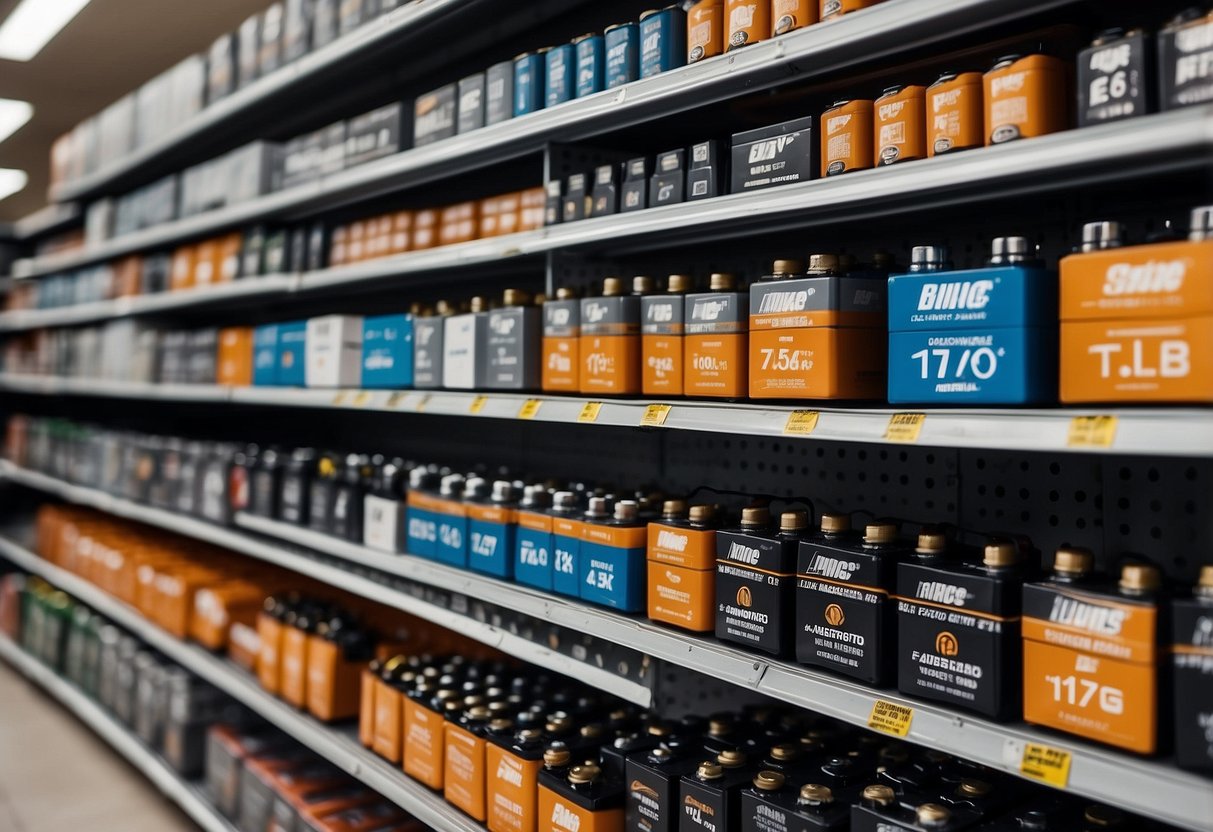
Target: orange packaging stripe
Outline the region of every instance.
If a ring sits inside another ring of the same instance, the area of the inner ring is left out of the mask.
[[[519,527],[541,532],[551,532],[553,524],[551,516],[539,513],[527,511],[519,511],[517,514],[517,523]]]
[[[776,313],[751,315],[749,319],[750,330],[791,329],[830,327],[885,327],[886,315],[880,312],[814,310],[804,312]]]
[[[1213,314],[1213,239],[1199,242],[1186,241],[1127,247],[1071,255],[1060,260],[1060,313],[1063,320],[1124,318],[1171,317]]]
[[[596,543],[619,548],[644,548],[647,538],[647,528],[643,526],[628,527],[600,525],[588,522],[581,524],[581,541]]]
[[[581,538],[582,528],[585,524],[581,521],[574,518],[552,517],[552,530],[554,534],[567,537]]]
[[[454,516],[465,516],[465,504],[446,499],[418,491],[408,491],[408,505],[421,509]]]
[[[650,523],[648,527],[647,542],[647,559],[664,564],[698,570],[713,569],[715,564],[715,530],[692,529],[680,526],[670,526],[659,523]]]
[[[466,514],[469,519],[501,524],[510,524],[515,522],[517,513],[514,509],[499,506],[468,503],[466,507]]]

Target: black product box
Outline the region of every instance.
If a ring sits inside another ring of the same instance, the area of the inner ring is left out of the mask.
[[[266,273],[264,260],[266,237],[266,228],[261,225],[255,225],[246,231],[244,235],[241,253],[241,265],[239,271],[239,277],[251,277]]]
[[[485,97],[485,125],[491,125],[513,118],[513,89],[514,69],[512,61],[503,61],[490,67],[486,72]]]
[[[752,785],[741,792],[740,832],[756,832],[767,829],[777,829],[789,832],[844,832],[850,828],[851,803],[858,798],[861,787],[852,787],[843,793],[830,789],[827,800],[813,799],[821,796],[827,787],[817,784],[809,785],[804,801],[801,797],[802,782],[799,778],[788,781],[778,789],[760,789]]]
[[[735,134],[732,139],[731,192],[738,193],[809,180],[817,175],[818,142],[813,132],[814,118],[810,116],[758,129]]]
[[[448,84],[415,99],[413,147],[419,147],[456,135],[457,84]]]
[[[261,15],[254,15],[243,22],[236,33],[237,43],[236,55],[238,71],[237,76],[237,88],[244,88],[253,82],[258,76],[258,66],[261,38],[260,32],[261,26]]]
[[[594,173],[594,184],[591,197],[590,218],[618,213],[619,207],[618,170],[616,164],[607,164],[596,167]]]
[[[587,175],[583,173],[568,176],[563,202],[562,222],[570,222],[583,219],[587,216],[589,207],[587,203],[589,199],[587,184]]]
[[[715,631],[719,639],[778,656],[790,654],[793,642],[795,567],[798,539],[778,536],[774,530],[750,531],[742,529],[720,530],[716,535],[717,568],[716,587],[717,607]]]
[[[214,384],[216,380],[218,333],[216,328],[202,328],[189,333],[188,359],[186,384]]]
[[[739,829],[741,812],[741,792],[751,781],[757,772],[752,766],[743,765],[736,768],[723,768],[722,776],[709,780],[702,779],[695,773],[686,774],[682,779],[679,805],[682,811],[679,827],[680,832],[715,832]]]
[[[563,181],[556,179],[545,184],[545,192],[544,225],[558,225],[563,219]]]
[[[264,274],[278,274],[288,272],[293,266],[289,258],[289,246],[288,235],[285,230],[278,230],[268,234],[265,241],[263,260]]]
[[[629,161],[623,164],[624,176],[621,192],[620,209],[624,213],[648,208],[648,179],[650,172],[650,164],[647,157],[641,157]]]
[[[238,72],[237,62],[238,40],[236,33],[229,33],[221,36],[210,47],[207,58],[207,105],[211,104],[228,95],[236,88]]]
[[[276,2],[267,7],[261,19],[260,40],[258,58],[258,70],[259,76],[263,77],[278,69],[282,64],[283,19],[284,13],[282,2]]]
[[[295,270],[302,270],[307,261],[308,239],[308,230],[303,227],[297,227],[290,232],[289,239],[289,261]]]
[[[1125,34],[1107,33],[1097,40],[1096,44],[1079,53],[1077,61],[1078,77],[1078,125],[1082,127],[1143,115],[1151,110],[1155,86],[1153,82],[1154,63],[1152,54],[1153,40],[1141,29]]]
[[[648,830],[652,832],[678,832],[680,818],[679,791],[682,777],[695,771],[702,755],[690,753],[686,749],[682,753],[672,752],[667,747],[641,751],[628,755],[625,764],[625,781],[628,785],[625,806],[625,828],[629,830]]]
[[[338,7],[341,0],[315,0],[312,9],[311,32],[311,49],[315,50],[333,41],[339,35],[338,22]]]
[[[346,122],[340,121],[318,131],[321,137],[320,175],[329,175],[341,171],[346,165],[345,157],[347,128]]]
[[[461,134],[483,127],[485,123],[485,93],[486,77],[485,73],[477,73],[458,81],[457,133]]]
[[[313,0],[284,0],[284,17],[281,59],[284,64],[298,59],[309,51],[313,12]]]
[[[171,266],[171,256],[166,253],[159,253],[144,257],[141,266],[141,293],[145,295],[155,294],[167,291]]]
[[[1174,649],[1172,653],[1176,740],[1175,749],[1177,762],[1181,767],[1213,772],[1213,657],[1208,650],[1211,645],[1210,623],[1213,619],[1213,595],[1178,597],[1172,606],[1172,632]]]
[[[852,807],[850,832],[930,832],[937,830],[948,832],[971,828],[982,820],[982,814],[969,806],[956,804],[943,806],[933,794],[912,790],[902,793],[897,793],[889,804],[882,805],[874,801],[863,800]]]
[[[159,381],[163,384],[186,384],[189,346],[187,333],[183,331],[167,331],[162,334],[160,345],[161,354],[159,372]]]
[[[683,201],[686,175],[685,150],[679,149],[659,154],[656,159],[655,170],[650,181],[649,196],[650,207],[679,203]]]
[[[691,151],[690,168],[687,175],[686,200],[690,201],[714,197],[720,195],[720,184],[723,174],[720,141],[710,140],[692,145]]]
[[[347,124],[345,134],[344,167],[350,167],[362,164],[397,153],[401,145],[401,131],[402,109],[399,101],[350,119]]]
[[[1158,34],[1158,52],[1160,87],[1160,107],[1163,111],[1213,101],[1213,14],[1201,15],[1197,10],[1190,10],[1164,27]]]
[[[300,270],[317,271],[325,268],[327,261],[329,236],[325,224],[318,220],[312,226],[309,232],[308,238],[306,264],[302,262],[295,264]]]

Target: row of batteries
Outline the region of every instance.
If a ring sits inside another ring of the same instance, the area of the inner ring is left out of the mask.
[[[954,270],[943,247],[915,246],[909,270],[899,275],[887,255],[861,266],[848,256],[812,255],[807,262],[776,260],[771,274],[743,289],[732,274],[713,274],[706,293],[686,275],[670,275],[662,293],[650,277],[635,277],[630,293],[620,279],[606,278],[601,295],[581,298],[565,287],[537,306],[526,293],[508,289],[499,309],[477,297],[469,309],[439,301],[436,310],[415,306],[414,313],[369,317],[332,315],[299,322],[223,331],[219,366],[244,368],[219,375],[224,383],[283,386],[503,390],[624,396],[802,399],[887,399],[892,403],[1015,404],[1056,401],[1069,402],[1151,401],[1177,402],[1213,400],[1213,207],[1194,209],[1189,237],[1125,246],[1117,222],[1085,225],[1080,251],[1060,260],[1060,278],[1042,265],[1025,237],[997,238],[987,268]]]

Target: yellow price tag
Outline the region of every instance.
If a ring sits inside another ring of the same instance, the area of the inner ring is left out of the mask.
[[[418,402],[416,406],[416,412],[420,413],[425,411],[427,406],[431,399],[431,394],[424,394]]]
[[[369,391],[363,390],[354,397],[352,404],[355,407],[366,407],[370,402],[373,394]]]
[[[474,414],[480,413],[484,408],[488,401],[488,397],[484,395],[479,395],[472,400],[469,406],[469,413]]]
[[[391,408],[397,408],[404,400],[407,397],[408,393],[404,391],[399,391],[391,394],[387,399],[385,403],[386,407]]]
[[[335,407],[344,405],[349,395],[349,391],[339,391],[332,400],[331,404]]]
[[[649,427],[663,426],[673,406],[662,404],[650,404],[647,407],[640,421],[640,426]]]
[[[1019,771],[1025,776],[1058,788],[1067,787],[1071,763],[1071,754],[1067,751],[1036,743],[1027,743],[1024,748]]]
[[[601,402],[590,401],[584,404],[579,414],[577,421],[580,423],[592,423],[597,421],[602,406]]]
[[[529,399],[524,402],[519,411],[518,418],[527,420],[535,418],[543,402],[539,399]]]
[[[787,435],[807,436],[813,434],[819,419],[819,411],[796,410],[789,414],[783,433]]]
[[[901,443],[916,443],[926,418],[924,413],[896,413],[891,416],[884,435],[885,441]]]
[[[903,738],[908,735],[913,716],[913,709],[911,708],[882,700],[877,700],[874,704],[869,717],[868,728]]]
[[[1074,448],[1107,448],[1112,446],[1117,428],[1117,417],[1112,415],[1101,415],[1099,416],[1078,416],[1071,419],[1067,442],[1067,447]]]

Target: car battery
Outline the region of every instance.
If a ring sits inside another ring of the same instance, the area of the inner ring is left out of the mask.
[[[445,771],[445,713],[449,705],[457,712],[461,707],[458,698],[458,691],[451,688],[436,689],[433,685],[422,684],[407,693],[404,702],[403,741],[403,767],[406,774],[429,788],[439,790],[443,788]]]
[[[418,389],[435,389],[441,387],[443,382],[444,337],[446,319],[455,313],[455,308],[445,300],[439,300],[434,310],[423,310],[422,314],[414,316],[414,367],[413,386]]]
[[[163,729],[163,746],[165,760],[183,777],[192,780],[202,776],[205,766],[207,728],[220,718],[230,701],[216,689],[180,668],[173,668],[165,674],[166,713]]]
[[[748,364],[749,294],[738,287],[736,279],[732,274],[716,273],[710,276],[709,292],[688,294],[685,301],[684,372],[684,390],[686,395],[717,398],[743,398],[748,388]]]
[[[740,832],[762,832],[774,828],[791,832],[844,832],[850,828],[851,804],[846,793],[837,793],[830,786],[817,783],[806,783],[799,786],[782,771],[761,770],[754,778],[750,786],[741,791]],[[858,790],[852,789],[854,798],[858,798]]]
[[[871,168],[875,161],[874,140],[874,102],[870,100],[846,100],[837,102],[821,115],[821,176],[826,177],[853,171]]]
[[[1023,237],[996,237],[987,268],[956,270],[948,268],[946,250],[929,245],[913,248],[910,273],[889,276],[889,369],[888,400],[892,403],[1022,404],[1052,401],[1056,392],[1056,280],[1035,258],[1032,245]]]
[[[341,617],[334,615],[317,623],[315,633],[310,635],[307,645],[307,657],[306,704],[308,712],[324,723],[350,719],[359,715],[361,671],[373,657],[373,638],[369,633]]]
[[[518,494],[513,484],[507,480],[497,480],[492,483],[491,490],[486,499],[470,499],[465,504],[468,520],[468,566],[472,570],[507,580],[514,579],[514,559],[517,518]]]
[[[724,0],[699,0],[687,11],[686,24],[687,55],[686,63],[690,64],[721,54],[724,50]]]
[[[1067,127],[1067,97],[1066,66],[1060,59],[1040,54],[1024,56],[1014,55],[999,59],[983,79],[985,110],[985,137],[987,146],[1057,132]]]
[[[699,749],[664,743],[656,747],[627,755],[625,762],[625,781],[628,785],[625,803],[625,829],[653,832],[678,832],[681,816],[679,793],[682,777],[696,771],[703,755]]]
[[[579,387],[581,393],[589,395],[634,395],[640,392],[640,300],[646,286],[640,283],[641,294],[624,295],[624,283],[620,278],[610,277],[604,280],[602,295],[580,300],[581,325],[579,343],[580,362]]]
[[[1116,121],[1145,114],[1153,110],[1155,97],[1153,39],[1141,29],[1110,29],[1101,33],[1077,58],[1077,114],[1079,127]]]
[[[649,189],[649,207],[655,207],[682,202],[684,198],[686,173],[685,150],[679,149],[658,154],[654,173],[650,180]]]
[[[573,39],[572,43],[575,51],[575,97],[580,98],[604,90],[605,64],[604,38],[601,34],[588,33]]]
[[[545,743],[542,728],[532,727],[515,730],[515,726],[490,728],[485,753],[487,828],[492,832],[534,832],[538,828],[537,803],[538,775],[543,766]]]
[[[186,384],[216,384],[219,331],[215,328],[205,328],[189,332]]]
[[[413,317],[410,313],[367,317],[363,319],[361,386],[365,388],[399,389],[411,387],[414,373]]]
[[[486,71],[485,94],[485,125],[492,125],[511,119],[514,114],[514,61],[503,61],[493,65]]]
[[[926,141],[925,106],[925,88],[918,85],[888,87],[874,103],[874,165],[878,167],[924,158],[928,155]]]
[[[555,298],[543,302],[542,359],[540,386],[544,392],[578,392],[580,388],[580,301],[573,289],[562,287],[556,291]]]
[[[551,107],[573,99],[576,94],[576,55],[572,42],[549,48],[544,55],[544,74],[545,78],[544,107]]]
[[[757,774],[745,753],[737,749],[721,750],[713,760],[701,762],[694,771],[683,776],[680,791],[679,804],[682,808],[678,826],[679,832],[711,832],[724,829],[731,830],[740,828],[742,791]]]
[[[258,651],[256,663],[256,675],[263,689],[272,694],[277,695],[281,688],[281,673],[283,640],[286,627],[285,620],[288,614],[294,615],[293,606],[298,602],[298,598],[279,596],[270,596],[265,599],[262,611],[258,615],[256,625],[258,640]]]
[[[265,827],[252,827],[275,832],[281,829],[295,829],[296,807],[302,804],[305,795],[338,790],[349,790],[352,784],[350,779],[339,771],[330,763],[313,759],[304,765],[271,772],[258,785],[264,784],[267,790],[265,797],[267,801]]]
[[[548,591],[552,591],[552,557],[553,549],[551,505],[551,495],[543,485],[532,484],[524,486],[523,495],[516,513],[515,549],[513,570],[515,582]]]
[[[1160,107],[1163,111],[1213,101],[1213,10],[1206,8],[1204,12],[1197,8],[1191,8],[1179,14],[1160,30],[1158,36],[1158,58],[1160,85]]]
[[[831,254],[812,254],[806,276],[790,277],[788,271],[793,261],[776,261],[773,275],[751,285],[749,308],[749,393],[752,398],[845,399],[882,399],[885,394],[885,371],[887,355],[883,348],[887,283],[870,275],[842,274],[839,257]]]
[[[226,819],[235,820],[238,816],[240,804],[240,789],[244,761],[251,757],[263,757],[282,752],[288,743],[284,735],[269,731],[262,727],[246,727],[226,722],[210,725],[206,732],[205,783],[213,804]]]
[[[359,387],[361,380],[363,320],[360,316],[330,315],[311,319],[307,323],[306,345],[306,386],[310,388]]]
[[[537,799],[540,831],[576,830],[580,832],[622,832],[624,815],[624,785],[616,778],[611,777],[592,761],[569,767],[562,777],[554,771],[545,769],[539,773]]]
[[[874,685],[886,685],[895,678],[897,653],[896,608],[893,601],[898,564],[909,557],[895,524],[886,522],[868,523],[862,537],[851,532],[847,515],[823,514],[820,533],[801,543],[797,568],[796,607],[796,660],[805,665],[823,667]]]
[[[566,223],[585,219],[589,214],[592,208],[591,197],[588,186],[588,175],[583,173],[572,174],[567,178],[561,202],[561,221]]]
[[[647,535],[648,599],[648,615],[650,619],[695,632],[709,632],[715,629],[716,525],[715,506],[701,504],[693,506],[688,511],[683,501],[665,501],[660,521],[649,522]]]
[[[248,386],[252,384],[253,366],[253,330],[249,327],[225,327],[218,330],[218,350],[215,380],[217,384],[231,386]]]
[[[350,454],[346,456],[345,464],[339,472],[334,489],[327,533],[339,539],[360,543],[363,535],[362,524],[364,509],[364,498],[372,483],[373,471],[369,457],[365,455]]]
[[[646,11],[641,14],[638,25],[640,46],[639,63],[639,78],[645,78],[665,72],[685,64],[687,55],[686,42],[687,17],[684,9],[678,5],[671,5],[664,8]]]
[[[638,24],[633,22],[610,25],[604,31],[605,67],[605,88],[610,89],[632,82],[639,77],[640,46]]]
[[[513,116],[517,117],[544,109],[546,86],[545,78],[546,48],[535,52],[529,52],[516,56],[514,60],[513,87]]]
[[[486,77],[485,73],[477,73],[459,80],[457,89],[458,99],[456,118],[456,133],[461,134],[484,127],[486,120]]]
[[[543,225],[548,226],[562,223],[564,215],[564,181],[559,179],[552,179],[544,185]]]
[[[305,599],[293,609],[288,610],[283,620],[280,646],[279,697],[299,709],[304,709],[307,703],[308,667],[309,652],[308,643],[325,611],[318,603]]]
[[[372,486],[363,499],[363,545],[378,551],[393,554],[405,551],[406,505],[404,490],[409,472],[404,461],[398,458],[393,458],[378,465],[374,472]]]
[[[719,142],[712,140],[698,143],[692,146],[690,152],[691,160],[686,179],[686,200],[690,201],[718,196],[721,192],[721,182],[724,177],[723,165]]]
[[[456,135],[457,127],[458,85],[451,83],[439,88],[416,99],[414,107],[414,128],[413,143],[414,147],[421,147]]]
[[[820,19],[823,21],[864,9],[878,4],[884,0],[820,0]]]
[[[490,304],[485,297],[473,297],[468,311],[444,318],[442,373],[442,386],[447,389],[472,390],[484,388],[487,376],[487,328]]]
[[[1191,595],[1177,598],[1172,602],[1172,667],[1174,695],[1176,763],[1181,767],[1207,771],[1213,770],[1213,565],[1202,566],[1198,580]]]
[[[395,154],[401,149],[401,131],[402,123],[401,106],[398,101],[349,119],[346,128],[344,158],[344,167],[348,168],[363,164]],[[292,262],[297,272],[308,268],[305,255],[292,258]],[[463,83],[458,87],[460,113],[463,105]]]
[[[407,491],[406,525],[406,549],[410,554],[431,559],[435,557],[437,541],[437,528],[440,516],[451,508],[440,495],[441,477],[438,470],[425,466],[417,466],[409,471]]]
[[[818,143],[813,135],[815,118],[810,116],[732,135],[731,193],[739,193],[810,180],[816,176],[818,165]]]
[[[1060,263],[1061,363],[1061,401],[1066,402],[1176,402],[1213,400],[1213,234],[1213,206],[1194,209],[1189,240],[1122,247],[1119,225],[1111,221],[1084,225],[1081,252],[1064,257]]]
[[[771,7],[772,36],[776,36],[817,23],[820,15],[820,8],[818,0],[772,0]]]
[[[243,832],[266,829],[270,820],[275,796],[274,775],[294,769],[305,769],[314,762],[309,752],[299,748],[281,749],[273,754],[246,758],[240,775],[239,802],[235,820],[237,828]]]
[[[311,507],[311,488],[313,475],[316,473],[317,463],[315,451],[309,448],[297,448],[292,452],[279,477],[278,518],[285,522],[304,527],[309,526],[309,515]]]
[[[578,598],[581,592],[581,542],[584,522],[582,518],[584,507],[577,493],[570,491],[558,491],[553,495],[552,518],[552,590],[557,593]]]
[[[278,386],[304,387],[306,383],[307,328],[309,322],[297,321],[278,325],[277,362],[276,373]]]
[[[665,293],[648,295],[641,297],[641,354],[642,370],[641,393],[646,396],[681,396],[683,392],[684,362],[685,296],[691,287],[691,279],[685,275],[669,275]]]
[[[278,386],[278,354],[279,324],[257,326],[254,331],[254,346],[252,382],[254,386]]]
[[[1015,542],[992,540],[984,546],[981,558],[948,558],[943,534],[921,533],[915,554],[897,566],[898,652],[898,688],[905,694],[942,702],[1001,720],[1017,719],[1021,710],[1020,613],[1022,586],[1029,565],[1023,562]]]
[[[266,449],[257,457],[255,466],[251,471],[249,478],[249,497],[246,511],[250,513],[270,519],[278,519],[280,515],[281,480],[283,466],[276,449]]]
[[[932,157],[936,155],[983,146],[984,138],[983,80],[980,72],[948,72],[940,76],[926,91],[927,120],[926,131],[926,154]]]
[[[436,538],[433,551],[433,558],[442,563],[461,568],[467,568],[467,516],[464,502],[467,495],[478,496],[487,488],[487,483],[479,477],[464,478],[461,474],[448,474],[442,478],[437,501],[429,506],[436,514]]]
[[[768,38],[772,30],[771,19],[771,3],[766,0],[724,0],[724,34],[725,50],[729,51],[757,43]]]
[[[443,794],[447,802],[466,813],[478,822],[484,822],[487,816],[486,793],[486,738],[494,712],[485,704],[470,706],[454,719],[448,718],[444,726],[444,763]]]
[[[327,453],[319,456],[315,464],[314,470],[306,492],[307,507],[303,516],[308,527],[318,532],[327,533],[331,525],[332,511],[334,496],[339,475],[339,461],[335,454]]]
[[[1093,572],[1093,555],[1087,550],[1065,547],[1057,551],[1051,576],[1045,582],[1025,584],[1023,596],[1023,625],[1024,720],[1143,754],[1153,754],[1171,739],[1159,726],[1160,648],[1160,574],[1154,566],[1138,563],[1124,564],[1117,584],[1107,586]]]
[[[778,530],[771,525],[769,510],[752,507],[743,510],[740,527],[718,531],[716,535],[716,613],[715,630],[717,638],[777,656],[789,654],[792,646],[793,598],[796,548],[808,520],[804,512],[790,511],[781,515]]]
[[[588,602],[628,612],[638,612],[644,610],[645,592],[645,550],[647,535],[646,525],[640,517],[638,502],[631,500],[619,500],[609,507],[605,497],[591,497],[580,529],[579,566],[580,599]]]
[[[317,817],[378,803],[381,798],[362,784],[355,782],[334,785],[322,784],[308,784],[289,789],[277,796],[272,808],[269,832],[296,832],[302,828],[303,818],[307,815]]]
[[[650,164],[647,156],[627,161],[623,166],[624,177],[620,193],[620,212],[627,212],[649,208],[648,180],[650,172]]]
[[[363,743],[389,762],[399,765],[403,759],[403,718],[405,697],[414,687],[418,678],[417,670],[412,668],[403,656],[398,655],[382,663],[374,661],[362,673],[360,720],[360,735],[364,734]]]
[[[596,217],[614,214],[619,211],[619,192],[618,171],[615,164],[598,165],[594,170],[594,183],[591,192],[589,216]]]
[[[874,784],[866,787],[861,793],[859,802],[853,806],[850,830],[854,832],[883,832],[894,829],[909,832],[948,832],[972,828],[982,820],[981,813],[968,806],[960,805],[946,806],[936,800],[932,794],[909,791],[898,794],[890,785]]]

